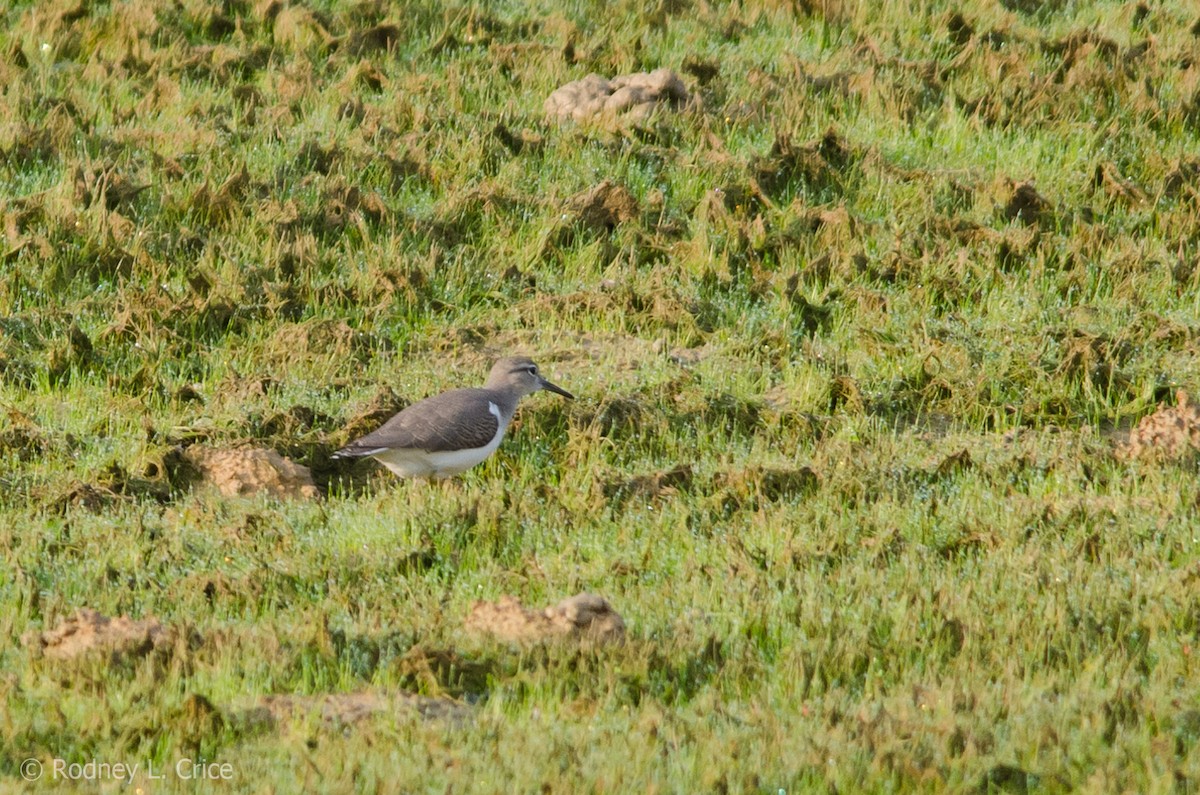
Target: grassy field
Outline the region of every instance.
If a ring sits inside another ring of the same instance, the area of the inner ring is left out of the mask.
[[[1200,392],[1200,21],[1195,10],[1156,0],[1134,3],[784,0],[442,4],[430,2],[16,0],[0,14],[0,790],[326,792],[1194,792],[1200,789],[1200,491],[1195,458],[1131,460],[1115,453],[1130,427],[1181,388]],[[331,461],[330,453],[412,399],[482,381],[496,356],[525,353],[579,400],[533,395],[496,456],[446,486],[401,482],[374,464]],[[585,590],[605,596],[628,625],[625,643],[506,644],[466,630],[473,602],[511,595],[538,609]],[[646,119],[553,124],[542,101],[569,80],[674,68],[691,97]],[[266,447],[312,469],[322,499],[229,498],[194,484],[180,459],[192,447]],[[83,609],[162,622],[172,640],[149,654],[50,659],[29,640]],[[355,694],[382,706],[366,717],[321,714],[325,694]],[[266,696],[293,696],[291,717],[262,719]],[[82,765],[139,765],[128,786]]]

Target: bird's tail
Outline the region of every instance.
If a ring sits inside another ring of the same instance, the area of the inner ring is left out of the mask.
[[[335,451],[331,456],[331,459],[352,459],[365,457],[387,451],[387,448],[369,447],[352,444]]]

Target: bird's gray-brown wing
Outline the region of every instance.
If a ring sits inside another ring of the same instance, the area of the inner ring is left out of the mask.
[[[458,389],[414,403],[393,417],[378,429],[354,441],[334,454],[338,457],[357,457],[370,455],[388,449],[418,449],[430,452],[437,452],[484,447],[493,440],[499,429],[499,420],[489,407],[490,394],[484,389]]]

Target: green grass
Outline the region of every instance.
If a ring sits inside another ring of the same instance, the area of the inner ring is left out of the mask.
[[[1200,180],[1195,18],[1169,4],[719,3],[331,3],[15,3],[0,14],[0,638],[0,790],[99,789],[100,781],[21,780],[22,760],[151,764],[165,779],[135,781],[146,791],[194,791],[174,766],[198,758],[232,765],[227,791],[1193,792],[1200,784],[1197,646],[1200,487],[1194,462],[1126,461],[1112,454],[1114,439],[1178,388],[1200,391]],[[579,400],[530,397],[497,455],[444,489],[329,460],[384,387],[407,400],[481,381],[495,356],[526,352]],[[537,608],[582,591],[604,594],[629,625],[623,646],[514,648],[470,635],[462,625],[474,601],[510,594]],[[541,103],[556,87],[594,71],[607,76],[663,66],[680,71],[697,101],[639,127],[559,126],[545,121]],[[269,447],[311,468],[325,495],[319,502],[230,499],[185,485],[166,461],[193,442]],[[52,663],[21,642],[83,609],[157,619],[183,633],[173,650],[134,662]],[[468,720],[427,720],[402,709],[339,728],[305,713],[274,727],[251,719],[260,696],[405,691],[471,704]],[[586,225],[570,199],[607,179],[630,192],[636,217],[603,229]],[[1023,212],[1014,195],[1028,181],[1041,202]]]

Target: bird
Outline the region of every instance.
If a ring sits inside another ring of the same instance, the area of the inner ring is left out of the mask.
[[[505,435],[521,398],[543,389],[573,400],[574,395],[543,377],[537,365],[528,357],[513,356],[500,359],[494,364],[484,387],[455,389],[423,399],[402,410],[376,430],[351,442],[334,453],[332,459],[374,458],[401,478],[445,479],[474,467],[495,452]]]

